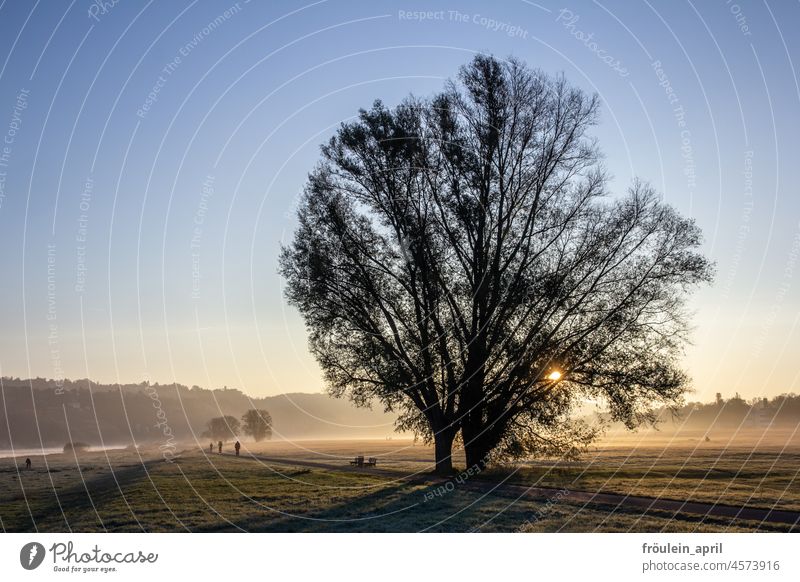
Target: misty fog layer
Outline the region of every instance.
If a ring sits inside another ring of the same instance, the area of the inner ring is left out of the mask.
[[[0,449],[32,447],[60,447],[69,441],[86,443],[95,446],[117,446],[157,444],[170,437],[177,441],[208,440],[202,435],[210,418],[228,415],[239,418],[249,409],[266,409],[273,418],[273,439],[346,438],[382,438],[393,433],[394,415],[385,414],[379,409],[358,409],[346,401],[331,398],[324,394],[296,393],[254,399],[235,389],[208,390],[195,386],[191,388],[178,384],[154,384],[102,385],[85,380],[59,382],[42,379],[27,380],[3,378],[0,405]]]

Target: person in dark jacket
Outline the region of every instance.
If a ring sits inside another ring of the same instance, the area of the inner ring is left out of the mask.
[[[235,446],[234,444],[235,452],[236,456],[239,456],[240,452],[241,445],[239,441],[236,441]]]

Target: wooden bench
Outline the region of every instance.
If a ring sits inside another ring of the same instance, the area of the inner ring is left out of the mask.
[[[361,467],[372,467],[377,465],[377,458],[371,457],[365,460],[364,456],[358,456],[350,461],[350,465]]]

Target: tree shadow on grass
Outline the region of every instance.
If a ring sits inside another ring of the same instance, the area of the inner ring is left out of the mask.
[[[393,486],[389,486],[351,500],[322,508],[318,511],[310,510],[301,510],[295,514],[255,504],[251,513],[234,521],[234,525],[218,523],[192,529],[195,531],[209,532],[222,531],[235,531],[237,527],[250,532],[312,532],[335,531],[380,531],[380,529],[353,528],[347,529],[346,524],[363,524],[381,521],[387,513],[404,513],[420,499],[409,500],[408,491],[413,485],[402,483]]]
[[[490,530],[513,531],[530,511],[530,503],[525,507],[513,505],[513,499],[503,495],[478,493],[465,489],[456,489],[437,496],[433,494],[442,484],[401,483],[316,511],[310,511],[295,515],[287,515],[261,508],[244,519],[237,520],[236,526],[251,532],[381,532],[408,533],[424,531],[441,532],[464,532],[479,528],[487,523],[491,524]],[[232,527],[212,526],[198,531],[232,531]],[[492,525],[492,517],[502,515],[502,521]]]

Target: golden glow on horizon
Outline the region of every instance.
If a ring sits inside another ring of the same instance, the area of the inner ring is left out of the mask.
[[[553,370],[547,377],[547,379],[553,381],[557,381],[561,379],[562,375],[563,374],[559,371],[557,370]]]

